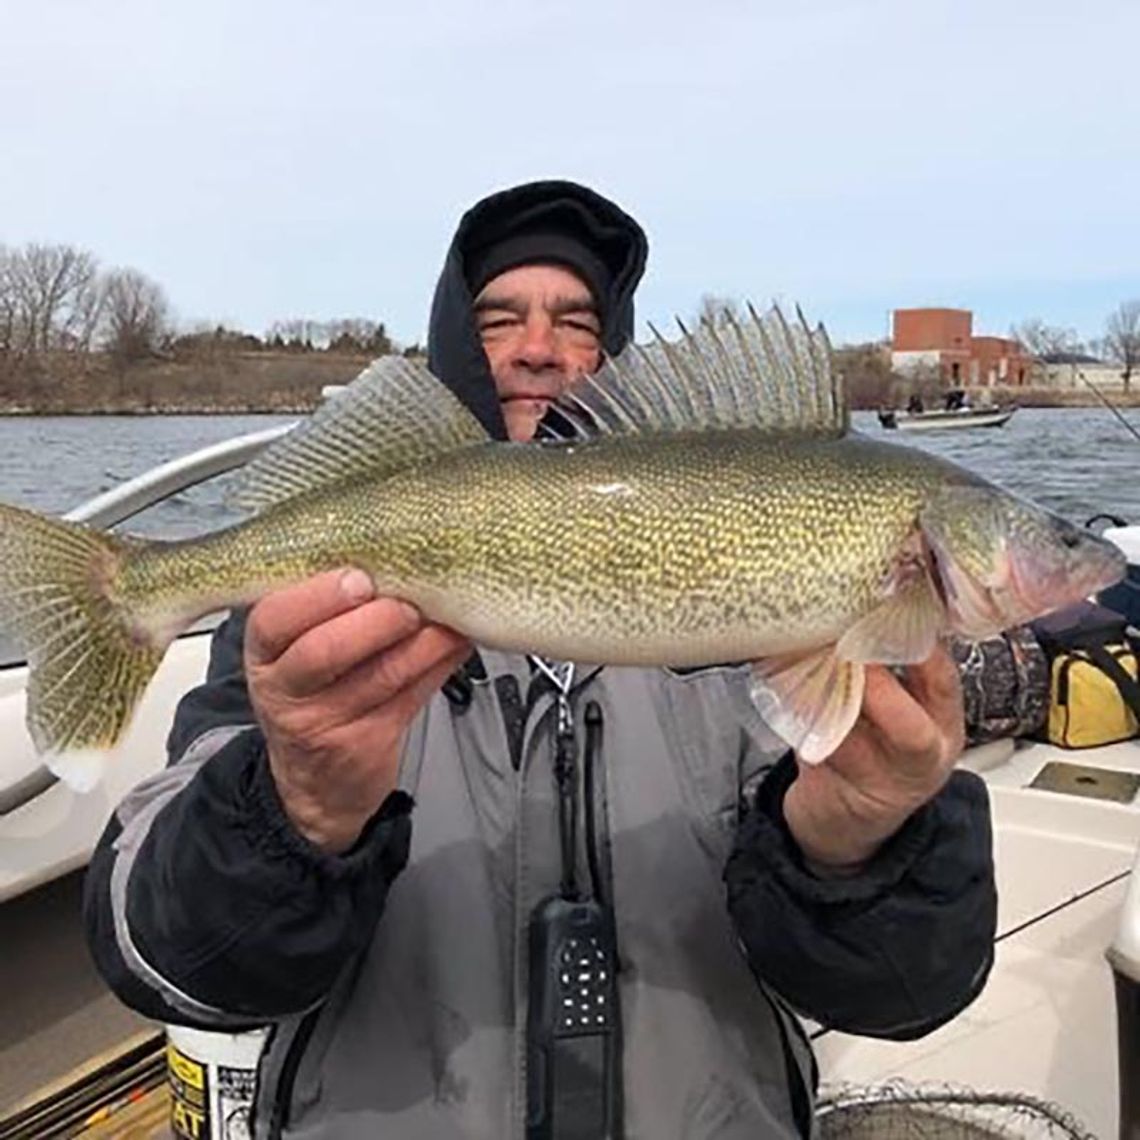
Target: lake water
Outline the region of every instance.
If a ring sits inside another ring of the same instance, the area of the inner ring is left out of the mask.
[[[0,417],[0,500],[55,513],[63,512],[133,476],[202,447],[236,436],[295,421],[295,417],[260,415],[227,416]],[[215,527],[235,516],[225,507],[225,492],[233,478],[230,474],[181,493],[130,521],[124,529],[155,536],[187,537]]]
[[[1106,409],[1021,409],[1004,428],[913,435],[882,431],[873,413],[856,413],[856,426],[870,436],[927,449],[964,465],[1081,523],[1097,512],[1109,512],[1140,523],[1140,445]],[[159,417],[0,417],[0,499],[50,512],[62,512],[129,477],[199,447],[236,435],[290,422],[291,416],[163,416]],[[130,531],[180,538],[212,528],[233,517],[224,504],[227,477],[190,490],[129,523]],[[1140,408],[1123,412],[1140,431]]]

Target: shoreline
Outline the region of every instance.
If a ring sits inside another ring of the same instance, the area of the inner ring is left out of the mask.
[[[28,417],[71,416],[83,417],[118,416],[124,417],[261,415],[302,416],[312,413],[323,403],[319,390],[328,384],[349,382],[359,370],[358,362],[329,361],[322,375],[314,377],[308,368],[303,389],[273,391],[263,383],[261,392],[234,392],[230,399],[215,390],[209,397],[155,400],[152,393],[126,394],[118,399],[90,400],[55,398],[40,401],[0,397],[0,417]],[[1115,409],[1140,409],[1140,386],[1129,390],[1099,388],[1100,396],[1089,388],[1002,387],[965,389],[973,406],[991,402],[995,408],[1104,408],[1106,400]],[[893,405],[869,401],[865,394],[850,403],[853,411],[876,411]],[[238,390],[244,385],[232,384]]]
[[[20,369],[0,370],[0,417],[65,416],[142,416],[307,415],[322,405],[324,388],[349,384],[373,361],[369,354],[319,350],[305,352],[219,348],[177,358],[153,359],[121,367],[103,354],[79,363],[60,355]],[[917,390],[932,403],[941,399],[944,386],[933,381],[916,386],[905,378],[871,366],[863,349],[836,349],[834,367],[845,376],[849,405],[857,412],[904,406],[909,392]],[[1086,384],[1058,386],[997,384],[991,387],[970,384],[964,388],[971,402],[1032,408],[1104,406],[1096,391]],[[1140,375],[1127,393],[1121,387],[1097,388],[1115,408],[1140,408]]]
[[[124,407],[78,407],[68,408],[52,407],[36,408],[21,406],[6,408],[0,405],[0,417],[14,418],[81,417],[120,417],[143,418],[162,416],[236,416],[273,415],[277,416],[308,415],[318,407],[318,403],[293,405],[263,406],[175,406],[136,408]]]
[[[320,406],[320,402],[276,405],[173,405],[157,407],[108,407],[92,406],[58,407],[0,406],[0,418],[20,419],[60,417],[95,418],[104,417],[151,418],[165,416],[219,417],[232,416],[308,416]],[[1049,399],[995,401],[995,409],[1015,406],[1020,409],[1065,410],[1106,409],[1104,402],[1094,397],[1068,399],[1062,397]],[[1140,408],[1140,395],[1131,394],[1125,399],[1118,393],[1106,394],[1107,401],[1117,410],[1128,411]],[[876,412],[882,409],[877,405],[854,405],[851,410],[858,412]]]

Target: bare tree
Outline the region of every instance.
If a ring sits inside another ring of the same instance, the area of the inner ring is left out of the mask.
[[[334,352],[369,353],[379,356],[388,354],[394,351],[394,346],[383,323],[365,318],[346,318],[328,322],[325,328],[327,349]]]
[[[0,358],[6,357],[15,351],[16,315],[15,290],[11,277],[11,252],[4,246],[0,244]]]
[[[13,263],[17,298],[21,310],[16,319],[31,352],[45,353],[53,350],[88,351],[100,318],[102,300],[97,261],[91,254],[68,245],[29,244],[16,253]]]
[[[1011,327],[1011,336],[1025,347],[1032,355],[1044,358],[1061,354],[1080,352],[1085,348],[1074,329],[1048,325],[1036,316]]]
[[[30,244],[20,249],[8,249],[0,257],[0,343],[6,353],[17,355],[39,354],[56,351],[85,352],[90,349],[101,316],[103,295],[96,259],[88,253],[65,245],[55,246]]]
[[[122,362],[130,362],[152,356],[160,349],[170,330],[169,307],[164,293],[159,285],[141,273],[131,269],[120,269],[109,273],[104,280],[105,295],[103,347]]]
[[[322,322],[307,318],[294,318],[273,322],[266,335],[266,342],[293,351],[309,351],[320,348],[335,352],[366,353],[383,356],[396,350],[387,332],[384,323],[366,318],[355,317],[336,319]]]
[[[1123,303],[1108,317],[1103,345],[1105,355],[1111,360],[1121,365],[1124,392],[1129,392],[1132,372],[1140,363],[1140,300],[1131,300]]]
[[[287,349],[298,351],[310,350],[325,341],[325,328],[317,322],[306,318],[291,318],[274,322],[266,336],[267,340],[279,339]]]

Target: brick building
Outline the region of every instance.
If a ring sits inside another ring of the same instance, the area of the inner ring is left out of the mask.
[[[991,386],[995,384],[1021,385],[1030,383],[1034,357],[1026,352],[1018,342],[1010,338],[972,335],[972,311],[946,308],[895,309],[892,322],[891,363],[894,370],[905,375],[936,375],[948,386]]]

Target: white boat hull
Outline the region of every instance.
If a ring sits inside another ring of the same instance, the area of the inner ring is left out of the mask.
[[[99,837],[117,804],[138,782],[166,766],[165,742],[179,698],[204,677],[210,641],[208,632],[179,638],[172,646],[141,703],[126,737],[105,765],[103,777],[90,792],[81,793],[59,780],[20,807],[0,815],[0,903],[87,864]],[[24,724],[26,668],[20,667],[0,671],[0,738],[6,742],[0,753],[0,792],[29,783],[42,771],[42,762],[36,754]]]
[[[116,804],[140,781],[163,768],[167,759],[165,743],[179,698],[205,676],[212,622],[204,621],[195,632],[175,640],[146,693],[124,741],[105,765],[104,777],[91,792],[80,793],[54,778],[36,754],[24,722],[27,669],[23,664],[0,665],[0,815],[0,904],[86,864]],[[241,466],[289,428],[281,426],[224,441],[157,467],[94,498],[64,517],[108,528],[187,488]]]
[[[1017,409],[997,409],[991,410],[965,409],[954,411],[937,411],[917,413],[898,412],[890,413],[892,422],[886,422],[881,415],[880,421],[887,430],[914,431],[958,430],[989,427],[994,428],[1001,427],[1012,418]]]

